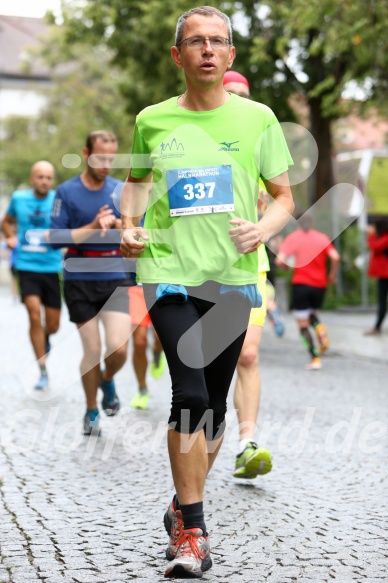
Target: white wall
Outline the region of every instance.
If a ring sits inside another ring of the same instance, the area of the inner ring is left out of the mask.
[[[41,82],[34,87],[33,83],[21,80],[3,80],[0,81],[0,119],[4,119],[11,115],[19,115],[35,117],[39,113],[46,103],[45,91],[50,84],[47,82]]]

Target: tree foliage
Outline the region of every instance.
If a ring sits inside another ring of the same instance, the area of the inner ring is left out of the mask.
[[[313,199],[318,199],[333,185],[331,122],[349,112],[355,105],[354,99],[344,99],[344,89],[361,88],[363,100],[357,104],[365,107],[373,103],[386,108],[388,57],[388,3],[384,0],[303,0],[257,2],[253,0],[225,1],[215,0],[211,3],[230,15],[234,24],[237,55],[234,68],[247,76],[250,82],[252,98],[271,106],[280,120],[293,121],[296,112],[290,107],[290,97],[298,95],[307,113],[305,117],[319,148],[318,166],[310,189]],[[46,43],[45,56],[51,63],[71,60],[79,62],[76,71],[53,97],[50,107],[44,118],[56,127],[67,128],[66,140],[72,148],[87,127],[96,127],[96,120],[122,134],[126,144],[131,139],[124,133],[134,115],[144,107],[185,91],[182,72],[174,66],[170,56],[170,48],[174,43],[175,26],[178,16],[193,6],[192,0],[109,0],[63,0],[63,22],[50,43]],[[49,144],[63,134],[58,130],[49,136]],[[129,117],[123,117],[124,106]],[[57,116],[62,121],[52,121]]]
[[[351,99],[343,100],[344,89],[362,87],[364,103],[386,103],[388,58],[388,5],[386,0],[311,0],[307,3],[303,0],[267,0],[263,3],[252,0],[222,2],[216,0],[211,3],[230,15],[235,25],[235,43],[237,50],[235,68],[247,76],[252,87],[252,98],[269,104],[281,120],[292,120],[294,114],[290,108],[289,96],[297,94],[303,98],[303,103],[309,108],[310,128],[318,144],[320,156],[313,189],[315,199],[321,196],[334,184],[331,169],[331,122],[349,111],[355,105]],[[182,73],[172,65],[169,51],[174,39],[174,30],[178,16],[194,5],[187,0],[113,0],[108,4],[103,0],[88,0],[75,7],[74,0],[64,0],[64,25],[67,44],[84,43],[87,47],[105,43],[112,52],[112,63],[126,72],[126,77],[121,86],[128,112],[134,114],[145,106],[165,99],[184,90]]]
[[[246,74],[252,83],[254,97],[267,96],[266,101],[275,101],[297,91],[309,99],[322,98],[322,112],[327,118],[342,115],[341,94],[347,83],[354,81],[367,86],[366,95],[370,97],[384,95],[387,88],[387,48],[388,5],[385,0],[318,0],[290,0],[286,2],[267,0],[263,3],[247,0],[224,2],[216,0],[211,3],[229,14],[235,23],[235,43],[237,47],[237,68]],[[77,5],[76,0],[64,0],[64,24],[66,31],[66,40],[69,46],[76,42],[92,45],[106,43],[112,52],[112,62],[128,72],[126,83],[138,101],[156,102],[174,94],[183,87],[182,75],[173,67],[169,54],[174,38],[175,27],[178,16],[194,5],[188,0],[113,0],[108,4],[103,0],[88,0]],[[130,102],[129,107],[135,111],[138,104]]]
[[[74,46],[65,53],[61,47],[61,35],[59,30],[55,30],[43,46],[43,53],[47,52],[46,58],[54,63],[63,62],[63,54],[69,62],[53,79],[53,84],[47,95],[47,104],[37,118],[11,116],[3,122],[3,138],[0,142],[2,153],[1,169],[5,182],[2,189],[8,194],[18,186],[28,184],[30,167],[36,160],[45,159],[53,163],[57,172],[56,181],[60,182],[72,176],[82,168],[72,169],[64,167],[62,163],[63,156],[70,153],[80,155],[87,135],[91,130],[106,129],[115,132],[119,139],[120,151],[127,152],[131,143],[133,120],[126,112],[124,99],[118,88],[124,75],[111,66],[109,53],[104,46],[89,47],[87,52],[84,47]],[[120,178],[125,178],[125,170],[115,172]]]
[[[126,77],[121,86],[121,90],[126,99],[127,109],[131,114],[135,114],[148,105],[159,102],[184,90],[184,81],[182,73],[174,66],[170,56],[170,49],[174,42],[174,35],[177,18],[184,12],[192,7],[190,0],[148,0],[111,0],[109,5],[102,0],[89,1],[75,11],[72,0],[67,0],[63,6],[65,37],[66,43],[70,46],[77,43],[92,47],[104,42],[112,54],[112,64],[125,71]],[[222,2],[216,1],[212,5],[219,6]]]

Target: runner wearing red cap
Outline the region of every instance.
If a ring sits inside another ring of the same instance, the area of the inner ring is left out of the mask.
[[[250,94],[250,90],[248,80],[241,74],[235,71],[230,70],[225,73],[223,80],[224,89],[229,92],[239,95],[239,96],[249,98]]]
[[[237,376],[234,394],[234,403],[237,413],[239,425],[239,436],[240,440],[239,451],[236,457],[234,477],[253,479],[259,475],[263,475],[271,471],[272,467],[271,453],[263,448],[259,448],[255,440],[256,426],[260,403],[261,389],[261,383],[259,367],[259,352],[267,309],[266,294],[266,275],[269,270],[269,262],[265,247],[262,243],[258,249],[258,288],[263,300],[261,308],[252,308],[246,335],[236,368]],[[223,80],[223,85],[225,90],[243,97],[249,98],[249,84],[247,78],[235,71],[226,71]]]

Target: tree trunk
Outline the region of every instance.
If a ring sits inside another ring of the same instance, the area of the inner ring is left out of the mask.
[[[317,144],[318,150],[318,159],[317,166],[309,181],[309,204],[311,205],[322,197],[334,184],[332,152],[331,119],[322,115],[321,99],[312,99],[309,101],[310,111],[310,130]]]

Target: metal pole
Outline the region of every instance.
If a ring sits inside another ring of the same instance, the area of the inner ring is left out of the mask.
[[[340,231],[339,226],[339,222],[337,198],[335,189],[332,189],[330,203],[331,201],[332,221],[332,240],[334,237],[334,245],[339,254],[341,254],[341,244],[340,237],[338,234]],[[336,298],[339,300],[343,297],[343,278],[342,267],[340,263],[337,274],[337,279],[335,289]],[[331,158],[332,164],[332,171],[334,180],[334,184],[338,184],[340,182],[339,179],[337,161],[335,153],[333,153]]]
[[[367,198],[367,181],[369,176],[374,155],[373,150],[366,150],[363,156],[359,167],[360,189],[364,197],[364,205],[357,222],[359,230],[360,251],[363,258],[366,258],[367,254],[367,246],[366,242],[367,234]],[[368,267],[366,260],[362,262],[361,271],[361,292],[362,306],[367,307],[369,303],[368,296],[368,277],[367,273]]]

